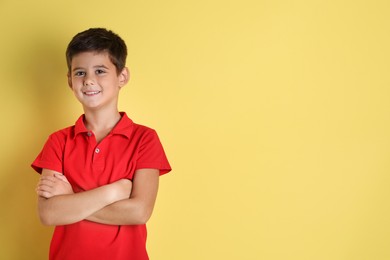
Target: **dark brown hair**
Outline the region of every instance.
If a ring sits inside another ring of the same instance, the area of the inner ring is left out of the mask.
[[[108,52],[111,62],[115,65],[118,75],[122,71],[125,66],[126,62],[127,52],[127,48],[125,42],[116,34],[110,30],[103,28],[91,28],[75,35],[68,45],[66,52],[66,59],[69,73],[71,69],[72,58],[76,55],[83,52]]]

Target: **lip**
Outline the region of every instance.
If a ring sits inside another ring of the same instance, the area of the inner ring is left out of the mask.
[[[93,96],[97,95],[101,93],[101,91],[94,91],[90,90],[92,91],[83,91],[83,94],[87,96]]]

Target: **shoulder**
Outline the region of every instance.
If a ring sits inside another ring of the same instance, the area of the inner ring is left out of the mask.
[[[73,125],[74,126],[69,126],[62,129],[56,131],[50,134],[50,136],[60,137],[69,135],[73,133],[74,131],[75,126]]]
[[[48,140],[49,138],[49,141],[61,142],[65,142],[69,137],[74,135],[74,130],[75,126],[73,125],[74,126],[69,126],[65,128],[58,130],[50,134]]]
[[[150,127],[140,124],[134,123],[133,127],[133,131],[134,137],[137,137],[141,139],[148,139],[152,138],[153,139],[157,137],[158,136],[156,130]]]
[[[120,133],[127,136],[132,142],[136,142],[139,144],[140,140],[141,141],[141,145],[144,141],[153,140],[158,140],[158,136],[156,130],[148,126],[141,124],[135,122],[129,118],[126,114],[127,113],[122,112],[123,118],[122,116],[123,119],[115,130],[116,133]]]
[[[156,132],[153,128],[140,124],[136,123],[133,123],[133,128],[134,132],[141,133],[151,133]]]

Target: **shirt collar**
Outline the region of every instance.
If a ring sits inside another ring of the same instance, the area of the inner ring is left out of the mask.
[[[128,138],[132,137],[131,136],[132,131],[134,122],[129,118],[125,112],[120,112],[121,116],[121,118],[117,124],[113,129],[111,132],[112,135],[122,135]],[[83,113],[78,119],[75,124],[74,133],[74,139],[78,134],[82,133],[86,133],[90,131],[85,127],[84,120],[85,115]]]
[[[121,116],[122,116],[120,120],[110,133],[115,134],[117,134],[122,135],[130,139],[131,137],[132,132],[134,123],[133,122],[127,115],[125,112],[120,112]]]

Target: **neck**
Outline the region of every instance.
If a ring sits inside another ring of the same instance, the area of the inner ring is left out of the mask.
[[[103,132],[108,132],[112,130],[119,121],[121,119],[121,115],[117,109],[112,109],[108,110],[85,111],[85,122],[84,122],[87,129],[92,131],[96,133]]]

